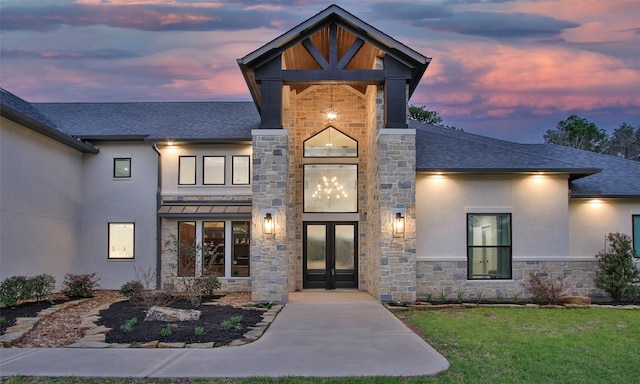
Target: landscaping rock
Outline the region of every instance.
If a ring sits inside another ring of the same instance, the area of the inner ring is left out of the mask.
[[[588,305],[592,304],[591,298],[586,296],[562,296],[557,300],[561,304],[571,304],[584,305]]]
[[[201,311],[197,310],[186,310],[178,309],[167,307],[153,306],[148,311],[144,321],[164,321],[168,322],[181,321],[195,321],[199,319],[201,315]]]

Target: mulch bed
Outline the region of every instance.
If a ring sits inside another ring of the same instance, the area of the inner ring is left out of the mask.
[[[41,310],[48,308],[55,304],[59,304],[68,300],[45,300],[38,302],[26,302],[13,307],[0,307],[0,316],[2,319],[0,322],[0,335],[3,335],[8,327],[15,325],[16,318],[21,317],[36,317]]]
[[[254,326],[261,321],[263,312],[258,310],[219,305],[202,305],[198,308],[202,313],[200,319],[196,321],[173,322],[155,321],[144,321],[146,314],[143,308],[129,301],[124,301],[113,304],[106,310],[100,312],[101,319],[95,324],[113,329],[106,334],[106,343],[117,343],[132,344],[149,342],[157,340],[161,342],[203,343],[214,342],[216,346],[226,345],[235,340],[240,338],[250,330],[248,326]],[[241,329],[223,329],[221,325],[225,320],[229,320],[235,316],[242,316]],[[133,327],[133,331],[128,333],[122,330],[121,326],[134,317],[138,319],[137,324]],[[188,301],[177,301],[171,305],[172,308],[185,309],[194,309]],[[160,331],[168,325],[171,329],[171,334],[167,336],[162,336]],[[205,333],[197,336],[195,327],[202,327]]]

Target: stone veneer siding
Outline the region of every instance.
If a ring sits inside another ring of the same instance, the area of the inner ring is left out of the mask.
[[[288,298],[288,274],[289,268],[287,232],[288,227],[287,208],[288,197],[287,192],[288,178],[288,135],[285,129],[258,129],[252,131],[253,141],[252,219],[250,268],[251,272],[251,284],[252,300],[258,302],[286,302]],[[269,210],[274,218],[275,228],[275,234],[268,238],[263,232],[263,218],[265,210]]]
[[[506,300],[511,300],[516,294],[520,299],[531,298],[531,294],[525,289],[526,283],[531,272],[535,273],[545,271],[557,274],[562,273],[571,277],[570,294],[602,298],[607,296],[604,291],[596,288],[594,283],[597,260],[591,261],[514,261],[512,265],[512,280],[467,280],[467,261],[428,261],[418,260],[417,265],[417,299],[425,299],[429,294],[435,299],[440,297],[442,293],[446,294],[448,300],[455,300],[458,293],[463,293],[464,299],[475,300],[479,294],[486,299],[493,299],[500,297]]]
[[[380,266],[380,288],[379,299],[384,302],[393,301],[416,301],[416,253],[415,230],[415,188],[416,184],[415,173],[415,130],[405,129],[382,129],[378,137],[379,159],[379,206],[381,229],[378,243],[381,255]],[[405,209],[405,232],[402,238],[393,238],[393,222],[392,218],[394,209]]]

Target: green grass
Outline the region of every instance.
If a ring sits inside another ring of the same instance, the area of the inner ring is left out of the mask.
[[[449,370],[434,378],[409,377],[405,378],[372,377],[360,378],[306,378],[292,377],[272,379],[266,378],[232,379],[192,379],[158,380],[12,377],[7,380],[7,384],[43,383],[56,384],[77,383],[102,384],[106,383],[123,384],[184,384],[197,383],[226,384],[246,384],[264,383],[268,384],[335,383],[373,384],[394,383],[492,383],[640,383],[640,311],[597,309],[565,309],[561,310],[525,309],[473,308],[475,309],[403,312],[399,315],[420,329],[429,343],[447,358],[451,365]]]

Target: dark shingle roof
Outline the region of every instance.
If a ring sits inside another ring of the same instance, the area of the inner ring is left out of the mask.
[[[0,114],[8,119],[77,150],[87,153],[97,153],[98,151],[92,144],[84,142],[75,138],[61,130],[55,123],[39,110],[30,103],[9,92],[0,87]]]
[[[510,142],[411,121],[409,125],[416,130],[416,167],[417,171],[480,173],[545,172],[566,173],[570,175],[572,197],[625,197],[640,198],[640,162],[551,144],[523,144]]]
[[[125,102],[123,103],[39,103],[34,105],[49,117],[64,131],[75,136],[87,139],[118,137],[124,139],[145,137],[149,140],[164,140],[168,139],[194,141],[202,140],[229,141],[251,141],[251,129],[259,128],[260,118],[253,102]]]

